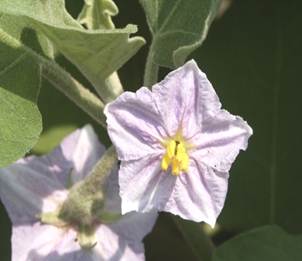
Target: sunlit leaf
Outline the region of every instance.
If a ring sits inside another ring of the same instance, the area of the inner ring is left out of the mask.
[[[4,36],[0,28],[0,117],[0,166],[5,166],[21,157],[32,148],[38,139],[42,128],[42,120],[36,102],[40,87],[41,73],[39,65],[35,63],[31,56],[27,52],[22,49],[22,45],[14,44],[10,46],[1,41]]]
[[[118,9],[117,7],[112,0],[85,0],[84,2],[84,6],[81,12],[78,17],[78,21],[82,24],[83,24],[89,29],[112,29],[115,27],[112,21],[111,16],[114,16],[118,14]]]
[[[7,0],[0,1],[0,13],[18,17],[21,17],[39,32],[44,33],[55,45],[57,49],[73,63],[74,63],[93,85],[103,90],[105,100],[111,95],[110,90],[104,89],[104,80],[111,74],[118,69],[129,59],[133,56],[144,43],[144,39],[140,37],[135,37],[129,38],[129,36],[137,31],[136,25],[129,25],[123,29],[112,29],[86,30],[81,26],[79,22],[72,18],[65,9],[64,0],[47,0],[43,1],[37,0],[17,0],[13,1]]]
[[[190,53],[200,46],[205,39],[211,23],[216,14],[220,0],[153,0],[139,0],[144,9],[149,27],[153,36],[152,50],[154,54],[154,61],[160,65],[173,68],[182,64]]]

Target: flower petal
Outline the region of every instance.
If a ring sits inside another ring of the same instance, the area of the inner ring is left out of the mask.
[[[160,165],[160,155],[154,155],[140,160],[121,162],[121,165],[119,175],[120,195],[122,199],[122,214],[132,211],[148,212],[154,208],[159,209],[163,208],[167,201],[172,191],[176,179],[177,178],[169,173],[162,172]]]
[[[218,170],[219,171],[226,172],[230,170],[231,166],[238,154],[240,150],[245,150],[247,147],[249,138],[252,134],[252,130],[246,122],[240,117],[232,115],[226,111],[223,110],[213,118],[210,118],[203,123],[202,132],[192,138],[191,142],[195,148],[190,154],[190,156]]]
[[[224,173],[215,171],[211,168],[191,160],[189,169],[189,173],[184,173],[179,176],[176,182],[175,187],[168,201],[168,202],[162,210],[165,211],[170,212],[183,218],[197,222],[203,221],[214,227],[217,218],[223,207],[227,191],[228,177],[229,177],[228,173]]]
[[[50,176],[45,175],[45,173],[49,173],[49,169],[45,166],[41,165],[39,171],[31,166],[32,160],[26,161],[25,159],[6,168],[0,170],[0,196],[1,200],[5,206],[11,219],[14,224],[20,224],[36,220],[36,216],[40,214],[43,211],[53,211],[57,208],[58,204],[66,198],[67,193],[62,184],[58,182]]]
[[[51,162],[56,165],[60,168],[65,168],[69,166],[69,171],[73,183],[83,179],[92,169],[95,164],[101,157],[105,150],[105,147],[99,142],[98,138],[93,129],[91,125],[87,125],[82,128],[77,130],[65,138],[62,142],[59,147],[54,150],[47,158]],[[64,184],[66,184],[67,179],[70,179],[70,177],[65,177]]]
[[[98,242],[96,247],[92,250],[99,253],[98,254],[102,258],[98,260],[122,261],[129,261],[127,260],[140,261],[145,260],[144,255],[144,247],[142,241],[130,241],[130,242],[126,239],[122,237],[113,229],[109,226],[105,225],[101,225],[98,229],[96,233]]]
[[[149,233],[150,233],[155,223],[158,216],[158,212],[155,210],[151,210],[150,212],[144,213],[133,212],[125,214],[118,222],[113,224],[109,225],[109,227],[123,238],[127,240],[128,242],[132,242],[133,243],[142,241],[145,236]]]
[[[0,197],[5,206],[12,221],[19,224],[24,222],[36,220],[36,216],[43,212],[54,211],[67,195],[66,187],[72,173],[73,183],[81,179],[87,175],[103,152],[104,148],[99,142],[91,126],[88,125],[83,128],[74,132],[62,141],[60,146],[53,151],[50,155],[39,157],[30,157],[22,159],[6,168],[0,169]]]
[[[163,124],[159,112],[155,106],[151,92],[147,88],[143,87],[135,93],[126,92],[121,95],[113,102],[107,105],[104,111],[107,117],[108,131],[109,135],[117,150],[118,156],[120,160],[132,160],[144,157],[157,151],[162,150],[160,143],[162,136],[166,136],[166,132],[163,128]]]
[[[203,120],[206,120],[209,116],[214,115],[220,110],[221,105],[217,95],[211,84],[204,73],[200,70],[195,62],[192,59],[183,66],[167,75],[163,81],[153,86],[152,90],[155,101],[164,121],[167,130],[170,136],[175,135],[178,130],[182,129],[182,133],[186,139],[200,131]]]
[[[149,233],[152,229],[158,216],[157,211],[153,210],[151,212],[145,213],[132,212],[122,216],[122,217],[118,222],[108,225],[110,228],[112,230],[123,238],[130,242],[142,241],[145,235]],[[118,172],[117,167],[113,169],[106,182],[106,198],[104,211],[115,213],[121,213],[121,199],[119,193]]]
[[[70,230],[66,231],[62,229],[59,229],[53,226],[46,225],[42,225],[38,223],[34,223],[33,225],[17,226],[13,226],[12,243],[12,261],[23,261],[34,260],[36,261],[65,260],[63,261],[76,260],[70,257],[80,249],[79,244],[75,242],[76,234],[74,231]]]

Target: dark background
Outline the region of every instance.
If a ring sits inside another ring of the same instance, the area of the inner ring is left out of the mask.
[[[230,185],[225,207],[218,221],[220,230],[214,235],[214,243],[218,245],[234,235],[255,227],[267,224],[278,224],[291,233],[302,233],[302,211],[301,196],[302,178],[301,159],[302,133],[301,114],[302,110],[301,97],[301,52],[302,41],[301,32],[302,18],[301,14],[302,4],[298,1],[244,0],[246,1],[234,1],[231,7],[223,16],[215,21],[203,46],[193,53],[191,58],[194,58],[213,84],[225,109],[244,118],[255,129],[247,152],[241,153],[231,171]],[[34,149],[34,153],[45,153],[54,147],[60,139],[75,128],[91,122],[96,127],[103,143],[110,145],[105,130],[95,125],[93,121],[55,89],[44,83],[40,94],[39,107],[43,115],[44,133],[39,143]],[[154,230],[146,239],[146,252],[147,260],[195,260],[189,248],[169,215],[164,214],[160,217]],[[137,24],[139,28],[138,34],[144,36],[150,43],[150,37],[143,11],[136,0],[129,1],[120,0],[116,1],[121,13],[114,19],[116,26],[122,27],[129,23]],[[142,85],[143,71],[147,49],[147,45],[118,72],[126,90],[135,90]],[[0,212],[0,231],[1,235],[0,250],[0,261],[10,260],[10,222],[2,206]],[[81,9],[82,0],[67,0],[67,8],[75,17]],[[82,81],[87,84],[74,67],[61,57],[57,60]],[[161,72],[161,79],[168,70],[164,69]]]

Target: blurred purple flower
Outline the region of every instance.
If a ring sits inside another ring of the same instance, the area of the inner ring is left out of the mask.
[[[144,214],[131,213],[124,216],[115,223],[109,224],[99,224],[96,230],[96,245],[90,249],[82,249],[77,241],[77,232],[71,227],[58,227],[40,223],[38,216],[43,213],[56,211],[67,197],[69,184],[82,180],[88,174],[104,152],[105,148],[100,144],[96,135],[90,125],[76,131],[63,140],[60,146],[47,156],[39,157],[31,157],[22,159],[8,167],[0,170],[0,197],[7,210],[13,224],[12,243],[12,261],[44,261],[69,260],[85,261],[108,260],[112,261],[125,260],[144,260],[144,247],[142,241],[143,237],[152,229],[157,216],[155,212]],[[107,180],[107,199],[105,207],[107,211],[120,212],[120,199],[118,192],[117,170],[115,168]]]
[[[200,71],[196,63],[192,60],[170,74],[161,82],[153,86],[151,91],[145,87],[140,88],[136,93],[125,92],[114,101],[106,106],[105,113],[107,117],[108,131],[112,141],[116,148],[121,164],[119,173],[120,195],[122,199],[122,213],[133,211],[146,212],[154,208],[161,211],[166,211],[197,222],[204,221],[213,226],[224,204],[227,188],[230,167],[238,154],[240,149],[245,150],[252,130],[242,118],[233,115],[222,109],[217,95],[204,73]]]

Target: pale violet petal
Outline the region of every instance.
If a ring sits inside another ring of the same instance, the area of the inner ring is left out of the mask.
[[[108,225],[109,228],[117,234],[124,239],[128,240],[128,243],[135,242],[139,242],[143,240],[144,236],[148,234],[152,229],[156,221],[158,215],[156,210],[152,210],[151,212],[145,213],[131,212],[124,215],[122,217],[119,221]],[[118,171],[116,166],[112,171],[108,178],[106,182],[106,196],[105,207],[104,211],[116,213],[121,213],[121,199],[119,195]]]
[[[203,123],[202,132],[192,138],[190,142],[194,149],[190,152],[190,156],[203,163],[220,171],[229,171],[240,150],[245,150],[247,147],[249,138],[252,134],[252,130],[246,122],[240,117],[232,115],[226,111],[222,110],[217,116]]]
[[[93,166],[99,159],[104,151],[104,147],[99,143],[96,135],[91,126],[87,125],[85,127],[74,132],[62,141],[61,145],[54,150],[51,154],[45,156],[39,157],[34,156],[22,159],[6,168],[0,169],[0,197],[5,206],[12,221],[19,224],[24,222],[36,220],[36,216],[43,212],[53,211],[57,209],[58,205],[65,199],[67,194],[66,187],[72,178],[74,183],[89,173]]]
[[[96,232],[98,242],[97,245],[93,250],[93,251],[98,253],[102,260],[107,261],[107,260],[114,261],[141,261],[145,260],[144,253],[144,246],[142,241],[134,241],[132,242],[122,237],[107,225],[101,225]]]
[[[178,215],[184,219],[193,220],[191,221],[199,222],[203,221],[214,227],[217,218],[223,207],[227,191],[229,174],[215,171],[213,169],[198,163],[191,160],[188,173],[184,173],[178,176],[174,189],[166,205],[160,210],[172,213]]]
[[[53,226],[46,225],[42,225],[38,223],[35,223],[31,225],[30,224],[22,226],[14,226],[12,236],[12,261],[31,261],[33,260],[38,261],[75,260],[71,258],[60,258],[72,254],[80,249],[79,245],[75,241],[76,234],[71,230],[65,230],[57,228]]]
[[[122,199],[122,214],[133,211],[147,212],[153,209],[158,209],[163,208],[172,192],[176,177],[161,170],[160,163],[160,155],[154,155],[139,160],[123,162],[121,164],[119,175],[120,195]]]
[[[142,241],[145,236],[150,233],[155,223],[158,216],[158,212],[156,210],[152,210],[146,213],[132,212],[125,214],[118,222],[108,225],[113,231],[124,239],[126,239],[129,243],[133,243]]]
[[[14,227],[12,242],[13,248],[13,261],[68,261],[127,261],[131,260],[136,261],[140,261],[144,260],[144,248],[141,241],[130,242],[120,237],[120,235],[106,225],[102,225],[96,230],[97,243],[92,249],[82,250],[76,239],[76,232],[71,229],[57,229],[55,226],[41,225],[37,223],[32,226]]]
[[[48,171],[46,167],[38,169],[38,171],[32,167],[30,162],[20,161],[6,168],[0,170],[0,197],[11,219],[14,224],[20,224],[36,220],[36,216],[40,214],[43,211],[52,211],[56,209],[59,203],[65,199],[67,194],[65,189],[62,184],[58,182],[50,176],[48,177],[40,172],[44,169],[46,174]]]
[[[108,132],[111,139],[116,148],[118,156],[120,160],[132,160],[144,157],[158,151],[164,150],[163,149],[160,143],[163,136],[166,136],[166,132],[163,128],[162,120],[153,100],[152,93],[146,88],[142,86],[136,93],[126,92],[122,94],[114,101],[106,106],[104,111],[107,117]]]
[[[46,176],[58,180],[64,187],[72,185],[69,182],[75,183],[89,173],[89,172],[104,152],[106,148],[97,140],[99,139],[90,125],[87,125],[73,132],[65,138],[63,140],[60,145],[53,150],[50,154],[40,157],[30,157],[23,160],[25,163],[30,164],[32,168],[40,172]]]
[[[164,121],[166,128],[171,136],[175,135],[177,131],[181,130],[185,138],[188,138],[200,131],[202,125],[202,121],[207,119],[209,116],[214,115],[220,110],[221,105],[218,96],[204,73],[200,70],[195,62],[191,60],[181,67],[167,75],[165,79],[152,87],[153,96],[155,101]]]
[[[105,150],[105,147],[99,142],[98,138],[91,125],[87,125],[82,128],[77,130],[65,138],[62,142],[59,147],[54,150],[48,157],[50,161],[62,168],[70,166],[69,173],[70,171],[72,182],[74,183],[82,179],[91,171],[93,167],[96,163],[101,157]]]

